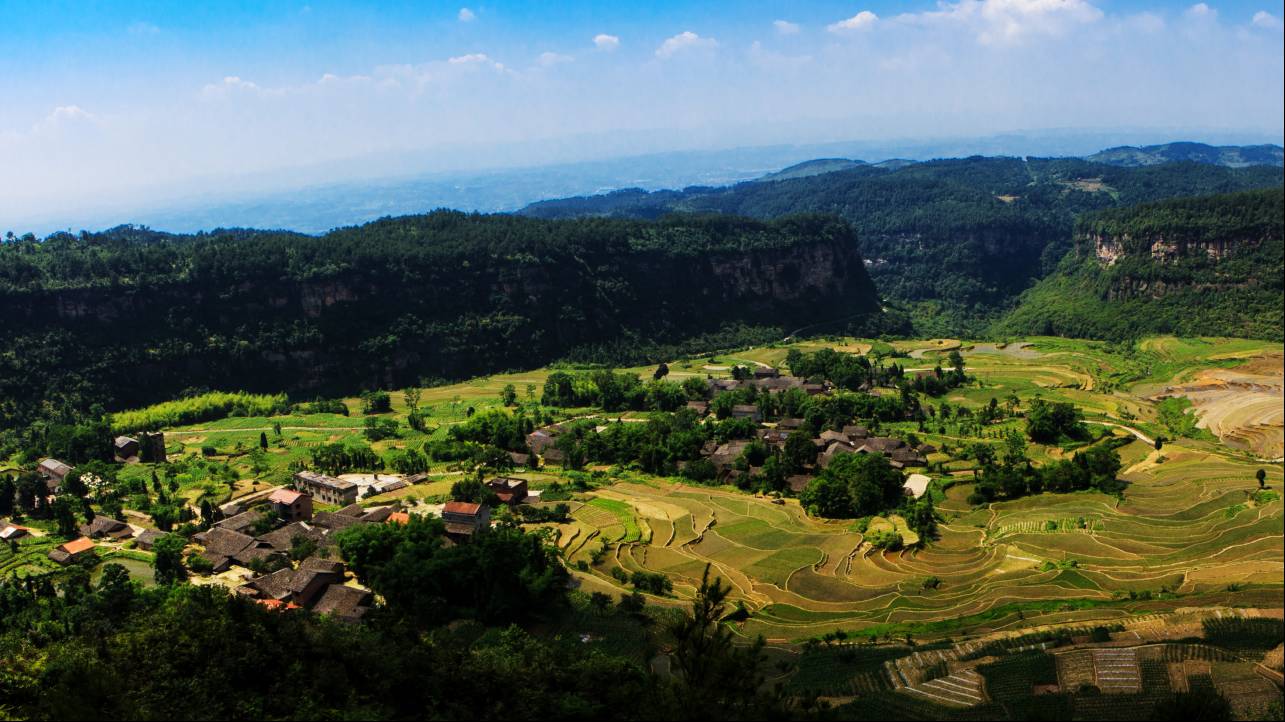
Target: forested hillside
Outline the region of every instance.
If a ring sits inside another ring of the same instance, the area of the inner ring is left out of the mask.
[[[1282,230],[1285,217],[1285,197],[1279,188],[1163,202],[1090,214],[1078,223],[1075,249],[1064,258],[1057,271],[1023,295],[1020,306],[997,326],[999,333],[1040,334],[1117,339],[1135,338],[1144,334],[1169,333],[1186,336],[1215,335],[1281,340],[1285,322],[1283,278],[1285,274],[1285,245]]]
[[[588,216],[658,217],[669,212],[717,212],[765,219],[798,212],[834,213],[848,220],[856,228],[874,280],[882,295],[914,306],[919,333],[979,333],[1026,288],[1052,270],[1070,245],[1075,219],[1084,212],[1169,198],[1277,186],[1282,180],[1281,168],[1262,166],[1237,169],[1191,162],[1139,167],[1122,167],[1072,159],[973,158],[918,163],[892,168],[869,165],[819,175],[768,182],[750,182],[724,188],[693,187],[680,191],[627,190],[600,196],[549,201],[531,205],[522,212],[543,219]]]
[[[1086,158],[1091,161],[1124,166],[1139,166],[1181,161],[1190,161],[1234,167],[1244,167],[1254,165],[1270,165],[1281,166],[1283,162],[1283,148],[1278,145],[1220,146],[1189,142],[1175,142],[1166,144],[1143,146],[1123,146],[1107,149]]]
[[[355,390],[536,366],[565,356],[607,363],[667,358],[687,344],[700,350],[779,337],[793,328],[833,321],[869,333],[883,330],[878,302],[849,225],[835,218],[797,217],[774,222],[688,217],[652,222],[598,219],[551,221],[441,211],[337,230],[323,236],[235,230],[181,237],[128,228],[97,234],[11,239],[0,245],[0,329],[8,348],[0,360],[0,427],[101,402],[108,409],[172,398],[185,390],[205,388],[302,393]]]

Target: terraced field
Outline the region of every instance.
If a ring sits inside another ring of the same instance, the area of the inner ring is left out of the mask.
[[[1236,448],[1199,439],[1171,439],[1160,452],[1133,436],[1159,433],[1150,393],[1158,382],[1230,363],[1219,344],[1208,344],[1205,355],[1193,352],[1191,343],[1160,345],[1166,353],[1127,357],[1073,341],[1037,339],[1033,342],[1003,346],[934,341],[898,349],[930,365],[952,348],[961,348],[970,371],[983,383],[951,393],[954,404],[977,405],[1009,395],[1072,400],[1129,442],[1121,451],[1128,488],[1122,499],[1098,493],[1046,494],[974,508],[967,504],[971,475],[968,471],[935,480],[944,519],[939,538],[924,548],[889,552],[876,551],[847,522],[812,519],[793,501],[753,497],[729,488],[713,488],[650,478],[623,481],[598,490],[561,533],[572,561],[588,560],[598,538],[612,541],[614,552],[585,574],[598,582],[612,582],[612,567],[664,573],[673,579],[677,601],[689,597],[706,563],[728,581],[751,614],[739,630],[781,645],[841,630],[849,634],[910,634],[929,638],[967,632],[1015,630],[1040,625],[1120,620],[1194,604],[1207,597],[1279,606],[1285,556],[1280,494],[1256,495],[1255,470],[1266,467],[1268,487],[1281,490],[1281,471]],[[776,363],[786,348],[737,353],[747,360]],[[1273,349],[1238,341],[1233,353],[1249,359]],[[968,690],[967,680],[947,680],[922,690]],[[1034,456],[1057,457],[1060,449],[1033,449]],[[1111,684],[1136,686],[1123,672]],[[874,519],[872,529],[904,522]],[[941,581],[935,589],[923,585],[930,575]],[[1111,668],[1106,658],[1094,668]]]

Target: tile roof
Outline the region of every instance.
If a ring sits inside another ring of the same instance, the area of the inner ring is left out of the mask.
[[[344,620],[353,621],[361,618],[369,608],[368,604],[371,598],[371,593],[365,590],[339,584],[333,584],[327,588],[325,592],[313,607],[313,611],[320,614],[330,614]]]
[[[443,509],[443,513],[462,514],[460,515],[476,516],[480,511],[482,504],[453,501],[445,504]]]
[[[298,501],[298,500],[306,495],[301,492],[283,487],[277,489],[268,497],[268,501],[272,503],[291,505]]]
[[[57,548],[71,555],[73,555],[94,549],[96,545],[89,537],[82,537],[65,543]]]

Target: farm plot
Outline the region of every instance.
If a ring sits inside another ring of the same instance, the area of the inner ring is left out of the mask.
[[[849,522],[810,518],[795,500],[776,501],[726,488],[654,480],[620,483],[591,490],[570,527],[580,559],[603,541],[621,547],[589,573],[611,584],[611,567],[667,574],[675,583],[673,602],[688,598],[706,564],[732,586],[731,600],[745,605],[750,617],[736,626],[739,634],[788,643],[835,632],[864,635],[912,632],[929,640],[961,632],[1013,631],[1040,625],[1118,621],[1169,612],[1194,596],[1233,606],[1237,599],[1260,599],[1285,581],[1285,504],[1278,493],[1259,494],[1255,474],[1262,464],[1241,451],[1204,436],[1166,440],[1161,450],[1136,439],[1120,448],[1126,488],[1121,496],[1092,492],[1035,495],[977,506],[969,504],[975,460],[941,454],[943,481],[955,481],[935,499],[941,517],[937,537],[924,547],[888,552],[873,549]],[[1164,432],[1154,400],[1165,384],[1195,383],[1204,371],[1251,373],[1236,366],[1270,351],[1270,344],[1199,339],[1154,339],[1123,355],[1103,344],[1044,338],[1003,346],[948,339],[897,343],[894,350],[909,355],[905,368],[930,367],[958,348],[977,383],[954,389],[942,400],[973,410],[1013,394],[1021,410],[1034,398],[1073,403],[1100,426],[1092,428],[1122,440]],[[1088,655],[1083,680],[1068,666],[1073,680],[1120,697],[1137,697],[1139,710],[1149,704],[1141,661],[1121,662],[1113,676],[1109,654],[1098,660]],[[671,367],[701,374],[698,365],[781,364],[789,349],[836,348],[858,354],[878,344],[842,339],[750,349]],[[934,445],[959,450],[975,440],[893,423],[892,433],[919,433]],[[1031,445],[1034,462],[1071,457],[1077,449]],[[1278,492],[1285,483],[1278,467],[1266,466],[1265,486]],[[986,439],[1025,429],[1019,418],[993,427]],[[905,528],[892,517],[871,519],[866,529]]]

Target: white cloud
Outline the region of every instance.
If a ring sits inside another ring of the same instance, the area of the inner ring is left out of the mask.
[[[1285,27],[1285,23],[1279,18],[1266,11],[1257,11],[1252,18],[1252,24],[1257,27],[1279,32]]]
[[[559,64],[573,61],[573,57],[568,55],[547,51],[539,55],[536,62],[543,67],[548,67]]]
[[[713,49],[719,45],[714,38],[703,38],[692,31],[686,31],[665,40],[654,53],[658,58],[667,59],[682,51],[692,49]]]
[[[1215,18],[1218,12],[1205,3],[1201,2],[1189,7],[1185,12],[1187,16],[1195,18]]]
[[[79,123],[92,123],[98,121],[94,115],[85,111],[77,105],[69,105],[57,107],[33,126],[32,131],[38,133],[52,131]]]
[[[1075,26],[1096,22],[1103,17],[1102,11],[1086,0],[961,0],[955,3],[943,2],[936,11],[902,14],[892,19],[898,23],[942,27],[958,26],[969,29],[980,43],[988,45],[1009,45],[1021,43],[1036,35],[1055,36],[1063,34]]]
[[[447,62],[451,65],[460,66],[467,66],[490,67],[498,71],[502,71],[506,68],[503,64],[493,60],[487,55],[483,53],[473,53],[460,56],[450,57]]]
[[[263,90],[253,82],[244,80],[237,76],[226,76],[220,82],[207,84],[202,88],[201,95],[207,99],[221,97],[233,92],[244,91],[258,93]]]
[[[878,17],[874,12],[863,10],[850,18],[833,23],[827,26],[827,30],[833,33],[841,33],[855,31],[866,30],[873,26],[878,20]]]
[[[601,50],[610,51],[614,50],[619,47],[620,43],[619,37],[610,34],[600,33],[593,38],[593,42],[596,47]]]
[[[458,20],[461,22],[471,22],[476,19],[476,15],[472,10],[467,7],[463,7],[458,12]]]
[[[779,34],[784,35],[793,35],[799,33],[801,27],[796,23],[778,19],[773,22],[774,27]]]

